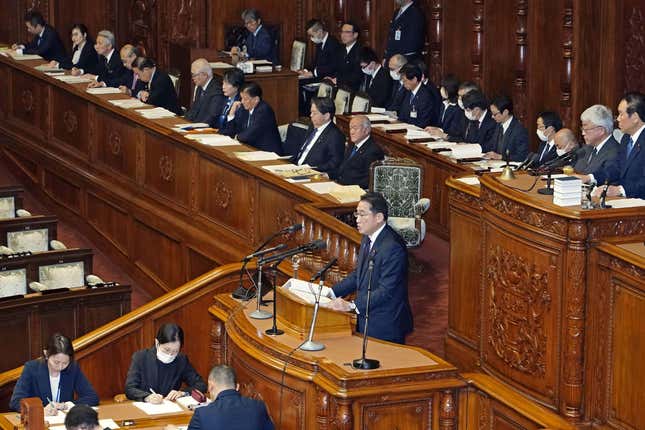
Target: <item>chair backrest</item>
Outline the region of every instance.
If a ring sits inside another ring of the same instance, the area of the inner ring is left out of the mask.
[[[347,113],[349,106],[349,102],[351,94],[347,91],[342,89],[338,89],[334,100],[336,113],[337,115],[341,115]]]
[[[285,139],[283,142],[283,154],[289,155],[296,156],[298,153],[302,145],[306,139],[307,133],[309,126],[305,124],[298,122],[293,123],[289,124],[286,133]]]
[[[179,99],[180,94],[181,74],[182,73],[177,70],[173,70],[168,72],[168,73],[178,97]]]
[[[328,97],[332,97],[334,87],[329,83],[325,82],[321,82],[318,88],[317,97],[322,98]]]
[[[280,139],[283,144],[286,140],[289,124],[283,124],[278,126],[279,136],[280,134]]]
[[[370,190],[381,193],[388,202],[389,210],[389,216],[396,217],[415,218],[415,205],[422,196],[423,172],[423,166],[411,160],[402,158],[392,158],[386,157],[384,160],[376,161],[370,166]]]
[[[295,71],[302,70],[304,66],[305,57],[306,51],[306,43],[298,40],[294,40],[292,46],[291,55],[290,70]]]
[[[369,108],[370,104],[369,98],[356,94],[353,98],[350,112],[355,113],[365,113],[369,112]]]

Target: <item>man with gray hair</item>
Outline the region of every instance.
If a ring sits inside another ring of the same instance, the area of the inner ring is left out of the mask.
[[[223,94],[221,85],[214,82],[212,69],[208,61],[202,57],[194,61],[191,66],[191,75],[195,88],[191,107],[184,116],[188,120],[193,122],[208,123],[211,127],[215,125],[226,103],[226,99]]]
[[[99,56],[98,73],[95,77],[95,81],[91,82],[87,87],[104,87],[108,86],[118,88],[122,82],[127,71],[122,62],[120,56],[116,54],[115,47],[115,38],[113,33],[107,30],[101,30],[97,36],[95,44],[95,50]]]
[[[585,183],[593,183],[602,184],[606,182],[610,183],[616,181],[620,175],[618,156],[619,145],[612,135],[613,129],[613,118],[611,110],[606,106],[598,104],[586,109],[581,115],[581,129],[586,145],[578,151],[578,159],[574,166],[577,176]]]
[[[244,397],[238,392],[239,386],[236,381],[235,371],[232,367],[225,365],[221,365],[211,368],[208,379],[208,388],[210,395],[213,400],[209,405],[196,409],[187,430],[214,430],[218,429],[237,430],[273,430],[274,426],[268,414],[265,404],[261,401]]]
[[[245,42],[248,57],[259,60],[267,60],[275,64],[279,64],[276,49],[276,43],[269,31],[263,24],[260,13],[255,9],[245,9],[242,13],[241,17],[248,32]]]
[[[371,124],[369,118],[364,115],[352,116],[349,125],[349,134],[352,145],[348,145],[345,151],[343,160],[337,172],[336,181],[341,184],[346,185],[358,185],[364,189],[368,189],[369,185],[369,176],[371,162],[384,159],[384,152],[380,147],[371,137]]]

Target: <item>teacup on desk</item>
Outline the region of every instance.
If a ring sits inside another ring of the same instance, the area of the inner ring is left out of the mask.
[[[574,172],[574,168],[572,166],[568,165],[563,167],[563,173],[567,175],[572,175]]]

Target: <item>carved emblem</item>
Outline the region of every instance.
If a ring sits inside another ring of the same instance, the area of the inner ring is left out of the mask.
[[[247,397],[258,400],[264,401],[263,397],[258,391],[253,381],[254,380],[249,380],[240,384],[240,388],[239,390],[241,394]]]
[[[495,246],[489,250],[487,265],[487,287],[490,292],[489,304],[490,332],[488,336],[488,342],[499,358],[512,368],[536,376],[543,376],[546,372],[545,356],[546,352],[546,337],[544,327],[544,316],[549,310],[552,299],[548,287],[548,273],[539,271],[535,264],[530,264],[526,260],[499,246]]]
[[[164,155],[159,158],[159,167],[161,179],[167,182],[169,182],[173,179],[174,175],[174,167],[173,162],[169,156]]]
[[[108,144],[110,148],[111,153],[116,156],[120,154],[121,152],[121,137],[119,133],[117,131],[111,130],[108,137]]]
[[[34,107],[34,97],[33,92],[29,89],[23,89],[21,95],[21,99],[24,110],[28,113],[32,112]]]
[[[215,185],[213,196],[214,201],[215,205],[216,205],[222,209],[226,209],[229,205],[232,197],[232,191],[227,187],[225,183],[218,181]]]
[[[296,223],[296,219],[292,211],[282,209],[277,212],[275,218],[276,225],[281,226],[283,226],[292,225]]]
[[[643,35],[645,32],[645,18],[642,9],[633,6],[626,30],[627,34],[625,40],[625,78],[627,90],[636,90],[642,87],[645,82],[643,76],[645,72],[645,39]]]
[[[65,130],[70,134],[74,133],[77,130],[78,126],[78,119],[76,115],[73,111],[69,110],[68,110],[64,112],[63,117],[63,122],[65,126]]]

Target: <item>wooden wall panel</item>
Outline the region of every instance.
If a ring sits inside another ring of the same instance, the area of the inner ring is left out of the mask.
[[[181,145],[162,139],[158,136],[147,132],[145,138],[145,159],[144,164],[146,188],[154,191],[184,209],[188,209],[189,197],[190,175],[193,170],[191,166],[191,158],[188,150]]]
[[[179,239],[170,237],[154,227],[139,220],[135,220],[134,225],[135,237],[139,238],[134,244],[132,257],[135,261],[135,264],[149,276],[157,280],[159,284],[168,291],[183,283],[185,279],[181,249],[181,243]],[[164,264],[164,262],[175,262],[171,264]]]
[[[11,73],[12,85],[12,102],[11,109],[12,117],[16,120],[16,125],[20,126],[25,132],[34,136],[41,138],[47,135],[47,115],[48,93],[43,84],[31,78],[21,74],[15,73]]]
[[[123,178],[134,182],[136,181],[137,146],[141,140],[141,133],[134,127],[123,121],[119,118],[103,110],[97,109],[95,112],[96,136],[94,140],[97,144],[96,153],[95,157],[100,166],[105,166],[120,174]]]
[[[43,184],[45,192],[53,199],[66,208],[77,214],[81,214],[81,188],[69,180],[71,178],[64,178],[60,176],[55,172],[45,169],[43,171]]]
[[[87,219],[90,224],[125,255],[129,255],[130,224],[128,214],[119,206],[92,192],[87,192]]]
[[[90,124],[88,120],[88,105],[77,97],[59,89],[52,89],[53,104],[52,115],[52,125],[53,137],[55,142],[63,145],[64,149],[71,151],[73,155],[85,159],[89,159],[89,128]]]

